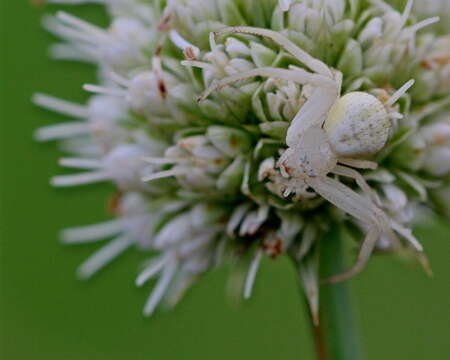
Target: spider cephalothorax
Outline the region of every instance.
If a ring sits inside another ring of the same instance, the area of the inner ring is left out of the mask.
[[[357,273],[362,269],[379,238],[386,234],[394,243],[398,242],[387,217],[379,206],[378,198],[356,169],[375,169],[377,164],[362,158],[371,155],[382,149],[387,142],[391,126],[391,119],[402,116],[390,108],[415,82],[411,80],[383,103],[373,95],[363,92],[352,92],[340,97],[342,81],[342,74],[319,60],[314,58],[280,34],[266,29],[247,27],[230,27],[212,35],[211,42],[214,47],[214,36],[237,33],[261,36],[271,39],[312,71],[290,65],[289,70],[272,67],[261,67],[235,74],[213,83],[199,99],[204,99],[214,91],[236,82],[253,77],[264,77],[294,82],[312,87],[311,95],[292,120],[287,131],[286,140],[287,149],[283,152],[275,165],[285,180],[284,197],[299,191],[304,192],[305,186],[312,188],[319,195],[345,212],[368,225],[368,231],[356,264],[348,271],[329,279],[333,281],[342,280]],[[360,194],[333,178],[329,174],[353,178],[364,193]]]

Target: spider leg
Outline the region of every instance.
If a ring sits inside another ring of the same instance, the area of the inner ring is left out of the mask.
[[[344,165],[360,169],[369,169],[374,170],[378,168],[378,164],[375,162],[366,160],[347,158],[338,158],[338,162]]]
[[[307,101],[301,108],[292,121],[288,129],[286,137],[286,144],[290,147],[295,146],[295,144],[301,143],[301,138],[310,127],[315,125],[318,126],[322,126],[323,122],[325,121],[329,111],[339,97],[339,85],[335,81],[332,87],[317,87]]]
[[[336,175],[348,177],[354,179],[358,185],[363,191],[377,206],[381,207],[381,201],[376,192],[371,189],[362,175],[357,171],[353,169],[338,165],[330,171]]]
[[[363,242],[355,264],[349,269],[343,273],[330,277],[324,282],[333,283],[345,280],[359,273],[364,267],[368,261],[373,250],[380,236],[384,233],[390,237],[396,237],[391,228],[386,215],[371,201],[367,198],[357,193],[348,187],[338,181],[328,177],[307,178],[306,181],[315,191],[325,199],[347,213],[369,225],[369,229]]]
[[[199,101],[205,100],[212,92],[219,90],[224,87],[240,81],[249,79],[258,76],[275,79],[289,81],[293,81],[299,84],[307,84],[324,87],[333,87],[334,82],[325,76],[316,74],[303,70],[295,70],[281,69],[270,67],[263,67],[241,72],[226,77],[218,81],[213,82],[211,86],[207,88],[199,98]]]
[[[280,46],[313,71],[330,78],[333,77],[330,69],[326,64],[310,55],[284,36],[274,31],[262,28],[242,26],[235,27],[227,27],[215,33],[218,36],[229,34],[235,34],[237,33],[253,35],[265,37],[270,39]]]
[[[356,275],[361,272],[364,268],[370,257],[377,242],[381,235],[379,229],[375,226],[371,226],[368,231],[365,238],[360,250],[356,263],[348,270],[342,273],[335,275],[331,276],[323,281],[325,283],[337,283],[348,279]]]
[[[233,83],[259,76],[288,81],[293,81],[302,85],[306,84],[316,86],[311,96],[298,112],[292,121],[290,126],[287,131],[286,142],[287,146],[292,146],[299,142],[299,138],[303,135],[306,130],[313,125],[322,123],[326,118],[329,111],[335,102],[339,95],[339,84],[325,76],[311,73],[302,69],[291,70],[268,67],[262,67],[231,75],[211,84],[198,99],[198,101],[203,101],[213,92],[218,90]]]

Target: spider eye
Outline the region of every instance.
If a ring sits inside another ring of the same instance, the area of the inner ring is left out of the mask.
[[[382,149],[387,142],[392,125],[388,114],[383,104],[374,96],[364,92],[352,92],[345,95],[338,100],[331,109],[323,127],[328,136],[329,142],[336,154],[346,157],[360,157],[370,155],[376,153]]]

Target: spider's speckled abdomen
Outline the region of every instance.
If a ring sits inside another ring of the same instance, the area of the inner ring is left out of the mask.
[[[360,157],[376,153],[382,149],[386,143],[392,125],[388,114],[383,104],[374,96],[364,92],[352,92],[345,95],[338,100],[331,109],[324,125],[324,128],[329,137],[329,141],[336,154],[346,157]]]

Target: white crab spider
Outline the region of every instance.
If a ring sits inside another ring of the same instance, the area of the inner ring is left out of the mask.
[[[360,159],[382,149],[387,142],[393,119],[402,117],[390,108],[415,82],[410,80],[384,103],[374,96],[364,92],[352,92],[340,97],[342,78],[342,74],[319,60],[314,58],[279,33],[267,29],[247,27],[230,27],[213,34],[211,43],[214,44],[213,36],[235,33],[263,36],[272,40],[306,66],[313,72],[292,66],[288,69],[281,69],[270,67],[262,67],[234,74],[212,84],[199,99],[199,102],[215,91],[236,82],[254,77],[264,77],[295,82],[299,84],[311,86],[313,90],[310,97],[293,119],[287,132],[286,141],[287,148],[278,160],[277,165],[288,187],[286,194],[295,193],[297,187],[309,186],[325,199],[347,213],[368,224],[368,231],[355,264],[344,273],[332,277],[327,281],[334,282],[344,280],[360,272],[368,260],[378,239],[385,233],[396,245],[398,241],[390,226],[388,218],[378,205],[378,200],[359,172],[352,168],[364,169],[377,167],[376,163]],[[331,174],[353,178],[366,196],[359,194],[337,180],[326,175]]]

